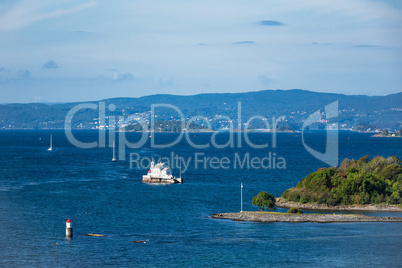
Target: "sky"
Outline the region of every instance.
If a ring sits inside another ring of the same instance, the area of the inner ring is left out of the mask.
[[[46,0],[17,1],[5,0],[0,2],[0,103],[55,102],[67,102],[97,100],[115,97],[137,97],[156,94],[192,95],[202,93],[231,93],[273,89],[302,89],[320,92],[372,95],[386,95],[402,91],[402,1],[396,0],[243,0],[151,0],[115,1],[69,0],[52,1]]]

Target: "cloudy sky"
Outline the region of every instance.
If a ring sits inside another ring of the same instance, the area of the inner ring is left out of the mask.
[[[402,91],[402,1],[396,0],[243,0],[162,0],[110,1],[73,0],[53,1],[16,1],[6,0],[0,2],[0,102],[62,102],[96,100],[112,97],[134,97],[163,93],[185,95],[216,92],[242,92],[269,89],[290,89],[297,88],[315,91],[351,94],[384,95]]]

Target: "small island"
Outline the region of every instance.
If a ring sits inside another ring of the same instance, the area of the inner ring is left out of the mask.
[[[151,122],[145,122],[141,124],[139,123],[130,124],[123,127],[119,128],[118,132],[170,132],[174,133],[187,132],[212,132],[213,130],[197,124],[193,123],[186,123],[181,121],[175,120],[156,120],[152,126]],[[183,128],[183,126],[186,127],[188,128]]]
[[[379,156],[375,157],[370,161],[367,155],[357,160],[351,160],[347,159],[343,160],[339,167],[326,168],[322,168],[308,175],[299,182],[296,187],[286,190],[278,201],[278,206],[285,207],[295,206],[307,209],[354,210],[363,210],[402,211],[401,201],[402,191],[402,169],[401,162],[395,155],[387,158]]]
[[[393,156],[386,158],[378,156],[369,161],[369,157],[365,156],[357,160],[344,159],[339,167],[322,168],[310,174],[299,182],[296,187],[286,190],[279,199],[264,191],[253,197],[252,204],[258,207],[258,211],[243,211],[236,213],[221,213],[213,214],[210,218],[221,219],[230,219],[238,221],[277,222],[315,222],[324,223],[347,222],[402,222],[402,217],[379,217],[354,214],[321,214],[305,213],[300,209],[317,210],[348,210],[385,211],[402,212],[401,200],[402,190],[402,171],[401,162],[397,157]],[[274,210],[275,207],[290,208],[287,213],[273,212],[264,211],[263,209]]]

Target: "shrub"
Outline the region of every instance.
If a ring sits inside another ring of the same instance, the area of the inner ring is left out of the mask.
[[[308,197],[303,195],[302,197],[301,195],[300,202],[304,204],[309,202],[309,201]]]
[[[297,208],[291,207],[287,212],[287,213],[302,214],[303,213],[302,210],[301,210]]]
[[[331,198],[327,200],[327,204],[330,206],[335,206],[339,203],[338,202],[336,199],[332,198]]]

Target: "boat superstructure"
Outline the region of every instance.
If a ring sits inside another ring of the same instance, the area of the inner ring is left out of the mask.
[[[143,176],[143,180],[141,181],[148,183],[183,183],[182,178],[177,178],[173,177],[171,169],[163,163],[161,162],[157,164],[155,164],[152,160],[151,165],[151,166],[147,174]]]

